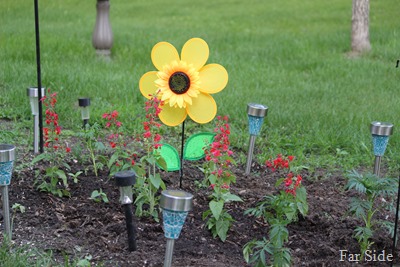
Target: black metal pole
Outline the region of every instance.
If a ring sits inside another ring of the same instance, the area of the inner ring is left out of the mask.
[[[179,187],[182,188],[183,171],[183,161],[184,145],[184,141],[185,137],[184,136],[185,126],[185,122],[184,120],[182,124],[181,141],[181,145],[180,162],[181,163],[180,170],[180,183]]]
[[[126,223],[128,236],[128,245],[129,251],[134,251],[137,249],[136,242],[136,233],[135,228],[133,222],[133,217],[132,213],[131,206],[130,204],[124,204],[124,210],[126,219]]]
[[[39,147],[40,153],[44,153],[43,146],[43,127],[42,108],[42,102],[41,100],[42,96],[41,87],[42,89],[41,80],[41,75],[40,54],[40,46],[39,25],[39,17],[38,4],[38,0],[34,0],[35,25],[36,45],[36,50],[37,72],[38,94],[38,103],[39,111],[38,109],[39,125]]]
[[[397,199],[396,212],[395,219],[394,232],[393,241],[392,254],[394,258],[396,246],[396,238],[398,223],[399,210],[400,198],[400,175],[399,178],[398,190]],[[392,267],[393,265],[393,261],[392,261],[390,266]]]
[[[87,123],[88,125],[88,119],[84,119],[83,122],[83,128],[85,131],[86,128]]]

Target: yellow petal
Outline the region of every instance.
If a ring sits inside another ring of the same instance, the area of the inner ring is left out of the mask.
[[[177,103],[179,107],[180,108],[186,107],[184,105],[184,99],[182,95],[177,95]]]
[[[190,116],[192,120],[198,123],[206,123],[211,121],[215,116],[217,112],[217,106],[215,101],[211,95],[204,93],[200,93],[197,98],[192,98],[192,105],[187,106],[187,112],[189,116]]]
[[[200,69],[199,74],[200,80],[201,82],[199,90],[207,93],[211,94],[219,92],[224,89],[228,82],[228,74],[225,68],[222,66],[218,64],[209,64]]]
[[[176,126],[180,124],[186,119],[187,115],[186,109],[184,108],[179,108],[171,107],[168,105],[163,105],[159,117],[162,122],[168,126]]]
[[[155,83],[155,82],[158,78],[157,73],[157,71],[151,71],[146,73],[140,78],[139,85],[140,90],[143,96],[150,100],[151,96],[151,95],[155,94],[158,88],[157,87]]]
[[[164,65],[170,64],[173,61],[179,61],[179,55],[175,47],[171,44],[167,42],[158,42],[153,48],[151,54],[151,58],[154,65],[158,70],[162,70]]]
[[[172,107],[176,105],[177,99],[177,95],[173,93],[171,97],[169,99],[169,105]]]
[[[184,97],[184,101],[190,105],[192,105],[192,99],[188,94],[184,94],[183,97]]]
[[[208,59],[209,55],[209,49],[207,44],[203,39],[197,38],[192,38],[185,43],[182,49],[181,56],[181,60],[186,62],[188,64],[192,64],[195,69],[195,70],[199,70],[200,68],[204,66]]]

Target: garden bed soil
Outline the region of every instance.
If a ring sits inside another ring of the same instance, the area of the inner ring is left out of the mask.
[[[47,251],[51,250],[54,258],[61,262],[66,254],[70,259],[83,258],[90,254],[92,266],[100,265],[105,266],[163,266],[166,246],[162,224],[146,218],[133,218],[137,233],[137,250],[133,252],[128,251],[127,235],[124,212],[119,202],[119,191],[112,179],[103,171],[98,178],[91,174],[80,176],[77,184],[70,183],[71,197],[59,198],[47,193],[37,191],[33,186],[35,170],[28,166],[23,166],[14,172],[9,191],[10,206],[17,202],[27,208],[24,213],[16,212],[13,216],[13,242],[19,246],[35,248]],[[237,166],[233,170],[237,177],[237,183],[232,186],[232,191],[243,199],[242,203],[236,202],[228,205],[229,211],[235,220],[225,242],[213,238],[210,232],[206,229],[202,220],[202,212],[206,210],[208,205],[208,190],[196,188],[195,181],[203,180],[203,173],[196,167],[196,163],[186,162],[185,164],[182,189],[193,194],[193,209],[189,214],[180,236],[175,242],[174,252],[172,262],[172,266],[211,266],[216,267],[235,266],[248,266],[244,260],[242,252],[243,246],[253,239],[261,239],[267,236],[268,224],[262,220],[244,214],[245,210],[255,206],[266,194],[276,192],[274,185],[279,175],[266,170],[263,166],[253,166],[251,175],[244,175],[244,166]],[[323,169],[313,173],[303,172],[304,184],[308,193],[309,215],[288,226],[290,241],[286,244],[290,249],[294,266],[354,266],[354,262],[340,261],[340,250],[347,250],[351,253],[358,253],[359,249],[358,242],[352,237],[354,228],[360,223],[346,214],[351,194],[343,190],[346,180],[340,172],[326,177]],[[391,254],[392,241],[385,232],[378,232],[374,237],[373,249]],[[162,175],[169,189],[179,188],[179,173],[173,172]],[[101,189],[108,195],[109,203],[97,203],[90,199],[91,191]],[[388,266],[388,263],[372,262],[368,264],[357,264],[364,266]],[[72,166],[75,171],[81,170],[82,166],[76,164]],[[399,263],[397,253],[394,260]]]

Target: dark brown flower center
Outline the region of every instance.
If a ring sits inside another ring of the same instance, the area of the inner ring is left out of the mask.
[[[169,79],[169,86],[172,91],[177,94],[183,94],[187,92],[189,90],[190,86],[190,80],[188,76],[185,73],[181,72],[176,72],[172,74]]]

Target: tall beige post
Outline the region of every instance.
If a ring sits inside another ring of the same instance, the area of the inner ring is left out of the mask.
[[[111,48],[113,44],[113,38],[112,31],[110,23],[109,16],[110,5],[109,0],[97,0],[97,4],[96,7],[97,11],[96,22],[92,38],[92,43],[95,49],[97,54],[100,55],[110,56],[111,52]]]

